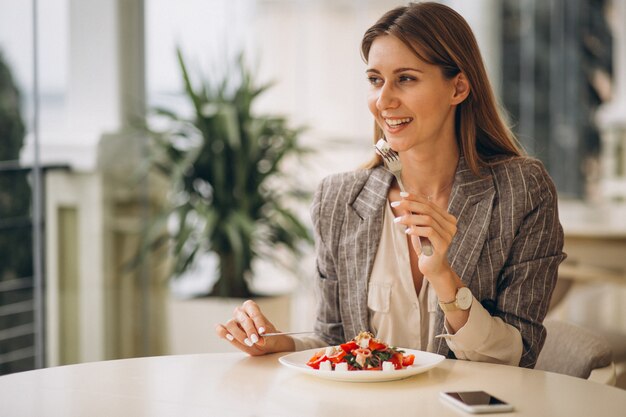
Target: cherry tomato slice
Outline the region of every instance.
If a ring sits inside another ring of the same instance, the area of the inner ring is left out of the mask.
[[[322,351],[318,351],[308,362],[307,365],[315,369],[319,369],[319,367],[320,363],[326,360],[327,360],[327,358],[324,350],[320,350]]]
[[[402,366],[405,367],[412,365],[414,362],[415,356],[412,354],[407,355],[403,356],[402,361]]]
[[[336,364],[343,361],[343,359],[347,354],[348,353],[343,350],[340,350],[333,355],[327,357],[332,363]]]
[[[395,369],[402,369],[402,361],[403,357],[402,353],[397,352],[393,354],[393,355],[390,359],[390,360],[393,364]]]
[[[383,343],[378,342],[373,339],[370,339],[369,344],[369,349],[373,351],[376,350],[380,351],[384,351],[387,349],[387,345],[386,345]]]
[[[352,351],[353,350],[359,348],[359,346],[356,342],[352,341],[349,342],[344,344],[342,344],[340,345],[341,349],[345,351],[347,353],[351,353]]]

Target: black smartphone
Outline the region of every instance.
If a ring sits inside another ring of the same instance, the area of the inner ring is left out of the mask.
[[[484,391],[466,391],[462,392],[441,392],[439,397],[453,405],[454,405],[467,412],[476,414],[487,413],[496,413],[509,412],[514,410],[511,405],[496,397]]]

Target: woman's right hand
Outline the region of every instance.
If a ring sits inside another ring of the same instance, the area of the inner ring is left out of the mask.
[[[264,316],[259,307],[253,300],[247,300],[242,305],[235,308],[232,319],[223,324],[217,324],[215,328],[217,336],[228,341],[235,347],[253,356],[257,356],[271,353],[295,350],[295,345],[293,339],[288,336],[274,336],[266,338],[262,334],[276,332],[278,331],[272,323]]]

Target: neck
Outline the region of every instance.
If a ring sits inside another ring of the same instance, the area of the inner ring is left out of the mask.
[[[411,149],[399,154],[402,164],[402,176],[404,185],[408,192],[426,197],[435,199],[445,192],[449,192],[453,183],[459,158],[459,150],[455,141],[453,146],[447,146],[440,144],[436,149],[434,146],[429,149]]]

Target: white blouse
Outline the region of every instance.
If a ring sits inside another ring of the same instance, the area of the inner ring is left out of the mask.
[[[393,223],[394,214],[387,203],[379,248],[374,263],[368,289],[368,307],[371,327],[376,337],[388,344],[401,347],[422,350],[430,350],[429,340],[434,341],[434,322],[438,305],[437,297],[426,279],[424,279],[419,295],[416,294],[411,271],[407,236],[404,231],[406,226]]]

